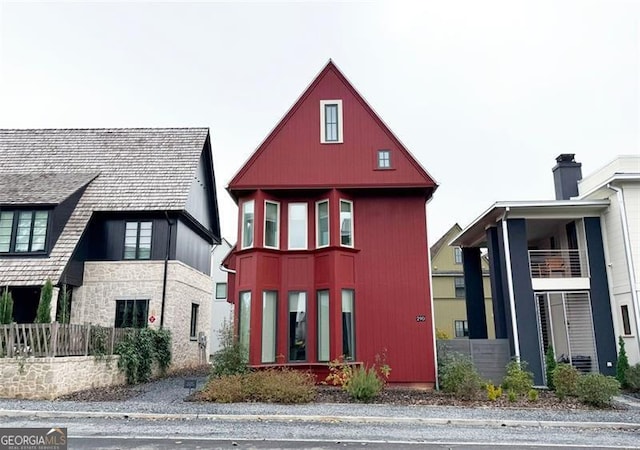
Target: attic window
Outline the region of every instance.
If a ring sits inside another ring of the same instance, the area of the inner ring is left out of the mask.
[[[386,149],[382,150],[378,150],[377,163],[377,168],[380,169],[390,169],[391,167],[391,151]]]
[[[320,100],[320,123],[321,133],[320,137],[321,143],[325,143],[330,144],[343,142],[343,125],[342,100]]]

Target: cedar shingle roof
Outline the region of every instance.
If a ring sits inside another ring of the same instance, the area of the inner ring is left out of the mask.
[[[48,258],[0,258],[0,285],[41,285],[48,277],[56,284],[94,211],[184,210],[192,180],[208,135],[208,128],[167,128],[163,129],[62,129],[0,130],[0,181],[0,204],[33,203],[58,203],[88,183],[88,185]],[[19,189],[3,190],[12,182],[20,182]]]

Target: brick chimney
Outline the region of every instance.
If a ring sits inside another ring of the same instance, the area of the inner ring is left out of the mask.
[[[560,154],[556,159],[557,163],[552,170],[553,172],[556,200],[567,200],[578,195],[578,181],[582,179],[581,164],[575,161],[575,154]]]

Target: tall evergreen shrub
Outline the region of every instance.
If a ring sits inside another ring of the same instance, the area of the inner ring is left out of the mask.
[[[36,323],[51,323],[51,303],[53,292],[53,286],[51,280],[47,279],[44,285],[41,289],[40,300],[38,306],[36,317]]]
[[[8,324],[12,323],[13,319],[13,302],[12,295],[7,286],[3,292],[0,298],[0,324]]]
[[[619,343],[619,349],[617,362],[616,367],[616,378],[620,384],[622,388],[627,388],[626,375],[627,371],[629,368],[629,364],[628,359],[626,353],[624,341],[622,337],[623,336],[619,336],[618,345]]]

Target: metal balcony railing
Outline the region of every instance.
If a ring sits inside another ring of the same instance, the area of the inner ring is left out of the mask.
[[[589,277],[588,270],[585,256],[583,250],[529,250],[529,259],[531,278],[568,278]]]

